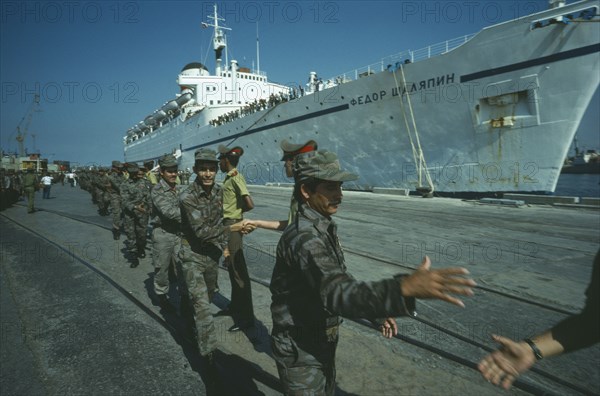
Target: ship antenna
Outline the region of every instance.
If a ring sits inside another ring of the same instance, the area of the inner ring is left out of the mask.
[[[256,23],[256,32],[257,58],[257,74],[260,74],[260,58],[259,41],[258,24],[258,20]]]

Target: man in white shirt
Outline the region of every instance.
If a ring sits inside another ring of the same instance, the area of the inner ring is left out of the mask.
[[[43,185],[43,199],[49,199],[50,197],[50,191],[53,179],[53,178],[46,173],[44,173],[41,182]]]

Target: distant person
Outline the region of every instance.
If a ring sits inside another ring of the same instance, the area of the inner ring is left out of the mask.
[[[43,199],[49,199],[50,197],[50,193],[52,185],[53,179],[48,173],[44,172],[42,179],[41,177],[41,182],[43,186]]]
[[[28,203],[28,213],[32,213],[35,211],[34,204],[35,193],[39,188],[39,182],[37,177],[33,169],[27,169],[26,173],[22,176],[23,184],[23,194],[27,197]]]
[[[564,353],[575,351],[592,345],[600,341],[600,249],[594,258],[591,280],[586,291],[586,301],[585,306],[579,314],[570,316],[549,329],[533,337],[517,342],[502,336],[492,335],[493,339],[501,345],[499,349],[485,356],[477,366],[485,379],[508,390],[515,380],[523,373],[527,371],[539,360]]]
[[[469,272],[463,268],[451,268],[432,270],[429,258],[425,257],[419,268],[410,275],[399,274],[392,278],[371,282],[356,281],[347,271],[342,248],[337,235],[337,226],[332,217],[342,202],[342,182],[356,180],[358,176],[341,170],[336,154],[321,150],[314,155],[298,158],[294,193],[300,205],[296,220],[288,225],[280,238],[276,252],[276,261],[270,285],[272,296],[271,310],[273,325],[271,337],[273,354],[285,394],[334,395],[336,374],[335,359],[341,316],[372,319],[381,318],[381,332],[386,338],[397,334],[397,325],[393,317],[404,315],[415,315],[415,298],[434,298],[463,307],[462,301],[451,294],[472,295],[473,280],[462,277]]]
[[[251,288],[251,284],[243,251],[242,232],[232,232],[229,238],[229,248],[230,256],[226,261],[231,283],[231,301],[229,307],[219,314],[224,315],[231,315],[234,319],[234,324],[227,331],[235,332],[254,327],[254,315]],[[245,153],[241,147],[227,147],[222,145],[218,147],[219,154],[219,168],[226,176],[222,184],[223,192],[223,224],[229,226],[243,220],[243,214],[253,209],[254,204],[247,187],[245,178],[237,169],[240,157]]]
[[[110,186],[109,191],[110,202],[109,204],[112,220],[112,232],[114,240],[119,240],[123,221],[122,219],[123,215],[122,207],[121,192],[120,192],[122,184],[126,181],[122,171],[123,165],[120,161],[114,160],[111,164],[112,168],[108,176]]]

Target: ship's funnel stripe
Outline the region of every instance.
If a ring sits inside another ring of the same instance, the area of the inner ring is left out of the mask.
[[[524,69],[531,67],[559,61],[591,54],[596,52],[600,52],[600,43],[551,55],[527,61],[516,63],[509,65],[491,69],[470,74],[464,75],[460,78],[461,83],[467,82],[478,79],[492,76],[513,71]]]
[[[188,151],[197,149],[203,147],[209,146],[252,134],[294,123],[341,111],[349,109],[349,104],[342,105],[296,117],[283,121],[257,128],[247,130],[243,132],[218,139],[213,140],[209,142],[193,146],[183,149],[183,151]]]

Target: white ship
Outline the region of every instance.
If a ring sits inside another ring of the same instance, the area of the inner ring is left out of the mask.
[[[216,148],[219,144],[243,146],[245,153],[239,168],[250,184],[289,182],[281,168],[279,143],[285,138],[297,143],[313,139],[324,149],[337,152],[343,167],[360,175],[356,182],[344,183],[346,189],[401,188],[446,194],[504,192],[553,192],[570,145],[584,113],[599,83],[600,44],[599,1],[582,1],[566,5],[563,1],[551,0],[548,10],[485,28],[476,34],[419,51],[406,52],[388,58],[377,68],[368,68],[322,81],[312,72],[304,89],[271,83],[264,72],[240,67],[235,60],[225,63],[222,59],[227,44],[224,26],[216,8],[210,22],[202,25],[214,27],[213,46],[216,56],[216,69],[213,75],[200,63],[187,64],[177,77],[181,93],[130,129],[124,138],[124,157],[127,162],[156,159],[168,152],[180,155],[180,168],[192,168],[195,149],[202,147]]]

